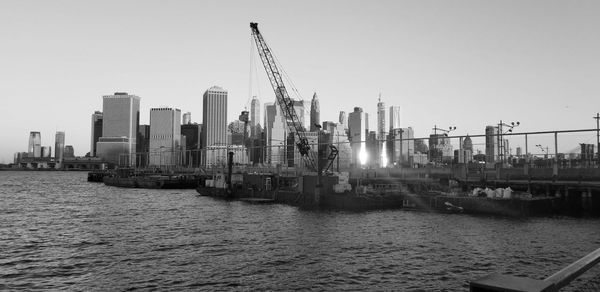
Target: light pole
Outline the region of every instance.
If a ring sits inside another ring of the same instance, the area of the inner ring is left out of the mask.
[[[516,127],[520,125],[519,121],[514,122],[510,122],[510,124],[506,124],[501,119],[498,125],[498,144],[499,154],[501,162],[501,165],[503,165],[505,160],[506,148],[505,150],[503,135],[507,133],[512,132],[514,127]],[[504,133],[503,127],[507,127],[508,129]]]

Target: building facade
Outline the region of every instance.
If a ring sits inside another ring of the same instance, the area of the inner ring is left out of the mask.
[[[486,149],[485,147],[486,163],[492,163],[498,161],[499,154],[498,139],[498,127],[494,126],[486,126],[485,133]]]
[[[167,108],[152,108],[150,111],[150,132],[149,155],[149,165],[156,167],[164,167],[168,168],[181,165],[184,155],[181,150],[181,112],[179,109]]]
[[[260,118],[260,100],[255,96],[254,95],[251,102],[250,113],[250,132],[251,130],[250,136],[252,139],[256,139],[260,137],[260,129],[261,125]]]
[[[31,131],[30,134],[29,138],[28,151],[28,156],[31,157],[41,157],[41,133],[36,131]]]
[[[218,145],[226,145],[227,141],[227,110],[228,94],[227,90],[217,86],[214,86],[205,91],[203,98],[203,109],[202,138],[203,148]]]
[[[368,131],[368,114],[364,112],[361,107],[355,107],[353,112],[349,114],[348,119],[348,127],[350,135],[351,144],[352,152],[352,158],[351,163],[356,167],[363,166],[367,164],[369,157],[368,157],[366,144]]]
[[[92,114],[91,119],[91,137],[90,156],[92,157],[96,157],[97,155],[97,145],[96,145],[102,135],[103,113],[99,111],[96,111]]]
[[[389,109],[389,125],[390,129],[396,129],[401,128],[400,123],[400,107],[398,106],[390,106]]]
[[[98,157],[102,158],[111,165],[117,165],[134,166],[136,157],[137,138],[140,114],[140,97],[122,92],[118,92],[113,95],[103,96],[103,103],[102,136],[96,144],[96,153]]]
[[[316,93],[316,91],[313,95],[311,102],[310,113],[310,131],[313,132],[317,131],[317,125],[320,125],[320,107],[318,97]]]
[[[65,132],[59,131],[57,131],[55,137],[55,153],[54,158],[55,156],[55,162],[58,166],[56,167],[60,168],[62,164],[64,158],[65,144]]]

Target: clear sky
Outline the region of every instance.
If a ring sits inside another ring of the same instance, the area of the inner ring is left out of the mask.
[[[262,66],[250,83],[251,45],[250,22],[257,22],[268,43],[303,97],[309,100],[315,90],[320,98],[321,120],[337,120],[339,110],[352,111],[354,106],[360,106],[370,114],[370,124],[374,131],[378,93],[386,104],[402,106],[401,123],[403,127],[412,126],[418,138],[429,135],[433,126],[457,126],[456,135],[483,134],[486,125],[497,124],[499,120],[521,122],[518,132],[569,129],[595,128],[593,117],[600,109],[600,1],[269,1],[59,1],[2,0],[0,14],[0,162],[11,163],[14,152],[27,151],[29,131],[41,131],[43,145],[54,146],[54,135],[57,130],[66,132],[66,144],[74,145],[76,156],[89,152],[91,115],[96,110],[102,110],[102,95],[124,91],[141,97],[141,123],[149,123],[149,108],[168,106],[192,112],[192,120],[201,122],[202,93],[217,84],[229,90],[228,120],[234,120],[249,102],[249,95],[258,93],[262,103],[275,100]],[[587,136],[564,146],[570,149],[578,142],[596,142]]]

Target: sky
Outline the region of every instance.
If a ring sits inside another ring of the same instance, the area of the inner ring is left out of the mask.
[[[234,121],[245,107],[249,108],[251,95],[258,95],[261,103],[274,101],[274,95],[256,52],[252,52],[250,22],[258,22],[262,34],[302,97],[308,101],[315,91],[319,97],[322,120],[337,120],[340,109],[350,113],[357,105],[370,115],[369,125],[374,131],[378,96],[388,105],[401,106],[401,127],[413,127],[416,137],[427,137],[435,125],[441,128],[456,127],[453,135],[484,134],[485,126],[498,124],[500,120],[521,122],[515,132],[591,129],[596,127],[595,115],[600,109],[600,1],[323,1],[105,1],[60,1],[0,0],[0,136],[0,163],[12,163],[14,152],[27,151],[29,131],[41,131],[43,146],[54,146],[55,131],[66,131],[66,145],[73,145],[76,155],[83,155],[90,150],[91,113],[102,108],[102,97],[119,91],[141,96],[141,123],[149,124],[149,108],[172,107],[191,112],[193,121],[202,122],[202,93],[216,84],[228,90],[228,121]],[[570,150],[581,142],[595,143],[594,134],[568,136],[561,139],[559,150]],[[529,141],[553,146],[552,139]]]

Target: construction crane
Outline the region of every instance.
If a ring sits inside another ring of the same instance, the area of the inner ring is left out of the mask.
[[[296,135],[298,141],[296,145],[308,168],[319,173],[325,172],[330,168],[338,153],[337,147],[329,144],[330,152],[327,158],[327,162],[318,168],[317,162],[319,158],[315,158],[311,156],[311,147],[305,134],[305,130],[294,108],[294,102],[288,94],[281,75],[271,51],[260,32],[257,23],[250,23],[253,37],[256,43],[257,49],[266,72],[276,96],[276,100],[279,105],[285,119],[288,129]]]

